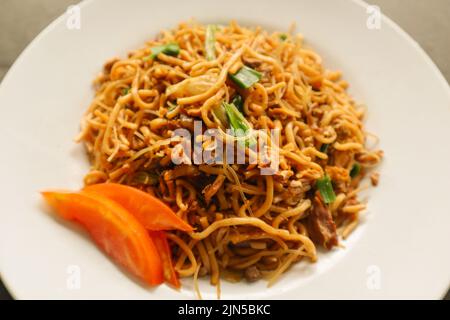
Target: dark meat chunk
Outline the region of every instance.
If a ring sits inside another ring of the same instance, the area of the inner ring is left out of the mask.
[[[215,181],[216,177],[217,176],[206,174],[205,173],[200,171],[199,175],[196,176],[195,179],[190,180],[189,182],[195,186],[197,190],[198,189],[203,190],[204,188]]]
[[[250,282],[254,282],[258,280],[262,277],[262,275],[259,269],[255,266],[251,266],[246,269],[244,275],[247,281]]]
[[[373,186],[377,186],[379,182],[379,177],[380,177],[379,173],[375,172],[371,174],[370,179]]]
[[[331,214],[327,207],[323,204],[320,198],[316,196],[313,202],[313,208],[308,218],[307,226],[309,234],[312,240],[316,243],[321,245],[327,249],[330,249],[338,244],[338,240],[336,230],[336,226],[334,222]]]

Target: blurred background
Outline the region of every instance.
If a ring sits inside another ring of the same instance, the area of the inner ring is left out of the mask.
[[[379,6],[383,14],[389,17],[413,37],[428,54],[440,69],[446,79],[450,83],[450,42],[449,38],[450,28],[450,0],[366,0],[370,4]],[[0,81],[18,56],[34,37],[41,31],[54,19],[65,12],[68,6],[80,2],[75,0],[0,0]],[[0,279],[0,300],[12,299]],[[444,298],[450,300],[450,291]]]

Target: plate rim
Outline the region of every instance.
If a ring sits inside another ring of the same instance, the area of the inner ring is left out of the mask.
[[[449,83],[442,72],[429,55],[416,40],[393,20],[381,11],[381,16],[382,22],[387,24],[396,34],[403,38],[410,47],[412,49],[419,53],[424,62],[437,78],[442,86],[442,90],[446,92],[447,96],[450,97],[450,88]],[[16,69],[39,42],[45,37],[65,19],[66,12],[64,12],[54,19],[41,31],[32,39],[17,57],[4,76],[0,84],[0,99],[5,86],[12,74],[14,74]],[[0,277],[6,289],[13,299],[23,299],[17,295],[14,284],[10,282],[2,268],[2,264],[0,261]],[[363,0],[346,0],[367,10],[370,5]],[[82,0],[78,4],[74,4],[82,8],[86,8],[97,0]],[[438,297],[442,299],[447,294],[447,289],[429,294],[434,298]]]

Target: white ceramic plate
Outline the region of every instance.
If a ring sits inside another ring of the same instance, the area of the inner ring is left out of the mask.
[[[299,31],[305,35],[307,43],[321,53],[327,67],[341,69],[351,85],[351,93],[369,106],[368,129],[378,134],[386,156],[381,169],[381,184],[368,192],[369,207],[362,224],[345,244],[347,249],[337,249],[328,254],[322,254],[316,264],[301,263],[286,273],[274,287],[266,288],[265,283],[222,284],[222,298],[284,299],[337,298],[441,298],[450,283],[450,204],[449,200],[450,182],[450,93],[448,84],[420,47],[391,21],[383,16],[380,30],[367,28],[366,5],[358,1],[260,1],[229,0],[220,2],[204,0],[176,1],[126,0],[122,1],[94,0],[81,3],[81,30],[69,30],[66,26],[67,15],[60,17],[33,41],[12,67],[0,87],[0,106],[2,121],[0,128],[1,161],[0,170],[0,269],[3,280],[15,298],[98,298],[177,299],[194,298],[191,280],[183,281],[183,289],[179,293],[163,285],[153,290],[145,288],[131,279],[96,248],[87,237],[46,214],[38,191],[50,187],[79,188],[88,166],[82,147],[71,142],[79,129],[79,121],[92,96],[91,81],[107,59],[138,47],[161,30],[193,16],[202,22],[225,23],[233,18],[246,25],[258,25],[275,30],[286,30],[291,22],[296,22]],[[215,289],[204,280],[200,286],[205,298],[215,298]],[[80,288],[73,287],[73,279],[80,272]]]

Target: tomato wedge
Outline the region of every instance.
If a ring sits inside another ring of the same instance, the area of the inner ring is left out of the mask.
[[[113,183],[102,183],[88,186],[83,189],[84,192],[99,194],[116,202],[122,206],[136,217],[137,220],[141,222],[144,227],[149,230],[155,231],[176,229],[188,232],[192,232],[193,228],[174,213],[171,208],[158,199],[136,188],[124,185]]]
[[[180,288],[181,285],[177,274],[173,266],[172,258],[169,244],[166,235],[164,231],[149,231],[150,236],[158,251],[162,262],[164,278],[166,282],[170,284],[176,288]]]
[[[150,285],[156,285],[163,282],[163,272],[161,259],[153,242],[146,231],[134,216],[122,207],[114,202],[104,197],[85,192],[66,192],[46,191],[41,193],[47,202],[56,210],[59,215],[65,219],[77,222],[83,226],[89,233],[98,246],[121,265]]]

